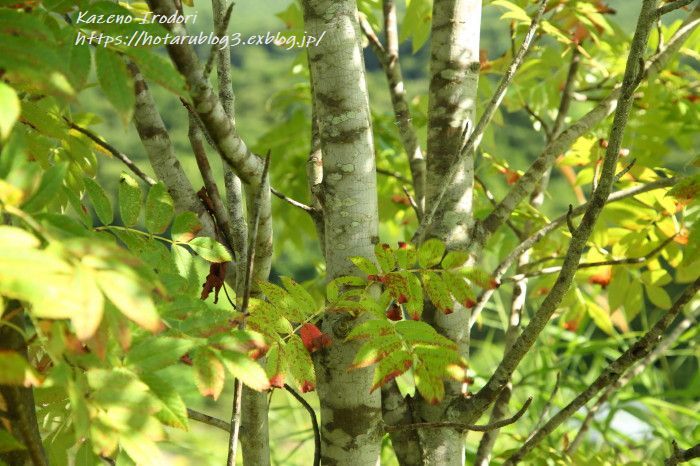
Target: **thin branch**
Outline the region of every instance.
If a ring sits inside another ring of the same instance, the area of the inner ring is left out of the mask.
[[[303,203],[293,199],[287,196],[280,191],[276,189],[271,187],[270,189],[272,194],[291,205],[300,209],[304,211],[313,216],[319,215],[319,211],[316,209]]]
[[[386,176],[395,178],[399,181],[403,183],[407,183],[410,184],[411,180],[404,176],[399,172],[377,167],[376,170],[377,173]]]
[[[671,12],[684,7],[692,3],[695,0],[675,0],[664,5],[658,8],[656,11],[657,16],[660,17]]]
[[[656,323],[649,331],[619,357],[607,366],[605,370],[583,391],[539,429],[505,462],[503,466],[511,466],[516,464],[542,440],[576,412],[598,393],[605,388],[617,382],[628,368],[648,355],[659,343],[665,331],[685,306],[696,294],[700,288],[700,277],[695,282],[688,286],[670,308]]]
[[[537,11],[534,16],[521,46],[502,78],[493,96],[473,131],[464,144],[462,149],[449,169],[445,178],[445,182],[428,215],[424,217],[414,236],[414,242],[421,243],[428,227],[432,222],[449,187],[464,159],[473,151],[480,141],[484,132],[500,105],[512,81],[529,49],[546,7],[547,0],[540,0]]]
[[[498,204],[493,193],[489,189],[481,177],[475,175],[474,179],[481,187],[485,195],[489,201],[494,207]],[[522,231],[515,226],[509,218],[506,223],[509,227],[515,234],[518,239],[522,239],[524,235]]]
[[[517,413],[509,418],[500,420],[495,422],[484,425],[475,425],[456,422],[424,422],[408,424],[404,424],[389,426],[385,426],[385,432],[393,432],[411,429],[431,429],[448,428],[463,432],[471,431],[480,432],[488,432],[494,430],[499,429],[514,423],[522,417],[532,402],[532,397],[529,397]]]
[[[614,259],[602,261],[580,263],[577,269],[593,268],[603,266],[613,266],[637,264],[642,264],[652,259],[666,247],[670,243],[675,239],[676,235],[667,238],[650,252],[642,256],[632,258]],[[561,266],[554,266],[552,267],[547,267],[532,273],[514,275],[503,280],[515,281],[527,278],[560,272],[562,268]]]
[[[549,127],[548,123],[538,114],[535,112],[529,104],[525,103],[522,108],[534,119],[539,122],[541,126],[545,133],[546,139],[550,139],[552,135],[552,131]]]
[[[402,185],[402,189],[404,193],[408,199],[409,203],[413,209],[418,219],[420,220],[421,215],[421,211],[415,199],[411,194],[407,186],[406,185]]]
[[[614,181],[615,183],[619,181],[633,168],[636,163],[636,159],[633,159],[615,176]]]
[[[231,432],[231,426],[228,422],[195,410],[187,408],[187,416],[191,419],[211,426],[222,430],[226,432]]]
[[[575,437],[566,450],[567,454],[572,455],[580,445],[585,437],[592,421],[598,411],[619,388],[624,386],[632,380],[665,353],[683,334],[687,330],[696,324],[697,320],[700,315],[700,306],[691,310],[685,318],[644,358],[636,364],[633,368],[629,370],[616,382],[608,386],[596,401],[590,408],[579,429]]]
[[[222,21],[217,25],[215,33],[217,37],[225,36],[228,28],[233,8],[236,3],[231,2],[225,11]],[[219,52],[219,44],[212,44],[209,53],[207,60],[205,64],[203,73],[205,77],[208,77],[212,70],[215,59]],[[226,53],[228,53],[228,48],[226,48]]]
[[[241,251],[235,251],[235,244],[233,232],[229,218],[222,200],[207,156],[202,137],[202,131],[197,122],[196,114],[189,112],[189,123],[188,136],[196,161],[199,170],[203,180],[207,196],[211,202],[207,207],[211,209],[211,213],[215,220],[218,232],[222,235],[228,247],[234,255],[239,254]]]
[[[700,443],[686,450],[679,448],[677,443],[674,439],[672,442],[672,454],[669,458],[665,460],[665,466],[674,466],[681,463],[690,461],[693,459],[700,457]]]
[[[66,118],[64,118],[70,127],[83,134],[93,141],[97,145],[111,153],[116,158],[122,162],[130,170],[137,176],[149,185],[155,185],[156,181],[154,180],[145,173],[125,154],[110,144],[103,140],[93,132],[85,128],[80,126]]]
[[[251,290],[251,279],[253,272],[255,260],[256,242],[260,218],[260,213],[262,209],[263,192],[266,185],[270,161],[270,150],[268,152],[264,162],[261,178],[255,196],[252,213],[253,221],[251,231],[249,238],[248,253],[246,260],[246,267],[243,288],[241,310],[243,314],[247,314]],[[231,432],[228,451],[227,466],[235,466],[241,420],[241,413],[243,385],[241,379],[234,379],[234,395],[231,425]],[[241,321],[238,328],[243,328],[245,321]]]
[[[557,113],[556,119],[553,125],[551,132],[552,137],[556,137],[559,133],[564,124],[565,120],[568,115],[573,92],[573,87],[580,62],[580,52],[578,46],[572,46],[572,55],[568,70],[567,77],[562,91],[562,95]]]
[[[313,466],[320,466],[321,458],[321,438],[319,426],[316,414],[312,406],[295,390],[287,384],[284,384],[284,388],[305,408],[309,415],[312,423],[312,427],[314,435],[314,455]]]
[[[560,385],[561,376],[560,372],[557,372],[556,377],[555,385],[540,414],[533,430],[533,431],[527,439],[531,438],[547,416],[552,405],[555,397],[558,392]]]
[[[363,15],[360,19],[360,26],[381,65],[386,76],[394,114],[401,142],[408,156],[412,182],[407,180],[404,182],[412,185],[415,193],[416,202],[419,207],[418,218],[422,218],[425,201],[425,187],[426,171],[425,158],[420,147],[406,97],[406,92],[399,58],[397,18],[395,2],[391,0],[383,0],[383,7],[384,21],[386,40],[386,47],[383,46],[370,25]]]

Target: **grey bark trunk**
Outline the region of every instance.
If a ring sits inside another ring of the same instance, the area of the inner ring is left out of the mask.
[[[313,81],[313,94],[321,144],[323,175],[322,190],[324,213],[325,251],[328,279],[358,273],[348,258],[354,256],[373,257],[373,247],[377,240],[378,216],[376,192],[376,178],[370,114],[357,18],[356,2],[351,0],[306,0],[302,2],[306,31],[318,37],[325,34],[319,45],[308,49],[310,68]],[[372,369],[347,371],[358,345],[343,342],[344,337],[357,322],[347,314],[327,314],[321,328],[334,339],[331,347],[319,353],[315,361],[321,407],[322,464],[338,466],[378,464],[381,445],[381,403],[379,390],[371,393]]]
[[[427,163],[426,212],[430,209],[439,194],[452,164],[458,155],[466,135],[472,131],[475,125],[478,78],[480,69],[479,56],[479,43],[481,12],[481,0],[435,0],[433,8],[433,20],[431,44]],[[428,237],[437,237],[446,242],[448,248],[464,242],[468,237],[473,224],[472,205],[474,178],[473,158],[469,157],[463,163],[449,188],[432,224],[427,227]],[[464,435],[452,429],[423,429],[419,431],[424,456],[423,465],[464,466],[465,444]],[[448,316],[434,311],[431,321],[439,331],[460,344],[464,356],[468,355],[468,313],[462,306],[456,306],[455,312]],[[447,419],[446,408],[454,396],[461,396],[461,384],[447,383],[445,401],[437,406],[432,406],[421,400],[418,404],[418,411],[423,421],[438,421]]]

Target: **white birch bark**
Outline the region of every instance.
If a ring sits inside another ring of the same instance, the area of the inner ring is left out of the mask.
[[[355,0],[306,0],[302,2],[306,31],[318,37],[325,34],[319,45],[308,49],[310,68],[313,81],[313,93],[322,152],[325,252],[328,278],[358,273],[348,258],[352,256],[373,257],[373,247],[377,240],[378,218],[374,153],[370,114]],[[381,403],[379,390],[371,393],[372,369],[347,371],[358,347],[342,341],[355,322],[348,314],[327,314],[321,327],[334,338],[331,347],[317,354],[316,370],[321,408],[322,464],[335,466],[378,464],[381,445]]]
[[[426,211],[430,210],[440,194],[447,176],[462,147],[465,131],[468,135],[475,125],[478,78],[480,68],[479,57],[479,42],[482,0],[435,0],[433,7],[433,22],[432,26],[428,123]],[[440,238],[451,248],[467,240],[473,223],[472,204],[474,177],[473,157],[469,156],[460,165],[453,183],[448,187],[440,207],[427,229],[427,236]],[[464,435],[456,430],[445,428],[441,429],[420,429],[424,465],[464,466]],[[469,349],[464,345],[467,336],[468,316],[465,308],[459,306],[449,317],[434,311],[432,321],[439,331],[463,346],[462,353],[467,354]],[[433,422],[447,419],[446,408],[453,397],[460,396],[460,384],[449,383],[446,389],[446,400],[435,407],[421,400],[416,404],[422,421]]]

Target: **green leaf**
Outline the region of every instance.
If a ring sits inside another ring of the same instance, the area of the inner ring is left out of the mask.
[[[369,275],[376,275],[378,272],[376,265],[368,259],[364,257],[360,256],[350,257],[351,262],[359,269]]]
[[[292,333],[285,347],[284,356],[290,375],[302,392],[309,392],[315,389],[316,382],[313,362],[309,353],[304,346],[299,336]]]
[[[23,356],[14,351],[0,350],[0,385],[30,386],[35,385],[39,385],[39,380],[34,370]]]
[[[608,300],[609,308],[613,311],[624,305],[628,290],[629,290],[630,282],[628,273],[626,269],[622,267],[614,267],[609,285],[607,290],[608,292]]]
[[[441,264],[443,269],[449,269],[456,268],[460,267],[466,263],[469,258],[469,253],[462,251],[449,251],[445,256]]]
[[[224,365],[216,354],[212,351],[206,348],[200,348],[195,353],[193,359],[193,365],[195,372],[195,383],[201,395],[206,397],[210,397],[217,400],[223,389],[225,380],[225,372]]]
[[[354,369],[367,367],[376,363],[388,356],[390,354],[402,348],[402,340],[396,333],[376,337],[371,339],[359,348],[350,367]]]
[[[103,295],[98,285],[94,270],[79,263],[75,269],[72,290],[75,294],[76,298],[76,305],[71,315],[71,321],[75,332],[78,339],[85,341],[93,336],[97,330],[102,320],[103,315],[104,301]]]
[[[422,321],[405,320],[399,322],[395,325],[395,329],[401,336],[411,347],[420,346],[438,346],[454,350],[458,349],[456,344],[449,339],[441,335],[430,325]]]
[[[150,233],[157,234],[161,233],[166,230],[172,219],[174,211],[174,203],[164,184],[160,182],[150,188],[146,200],[146,216],[145,220],[146,228]]]
[[[414,370],[414,374],[416,382],[416,387],[422,396],[431,404],[438,404],[443,399],[445,394],[443,381],[441,377],[429,371],[426,365],[421,363],[416,366]]]
[[[133,82],[127,71],[126,67],[120,56],[116,52],[104,47],[95,47],[95,62],[98,81],[103,92],[107,98],[119,113],[124,123],[128,122],[131,117],[135,103],[135,98]]]
[[[140,374],[139,378],[148,386],[150,390],[160,403],[160,410],[156,415],[161,422],[166,425],[188,431],[188,422],[187,409],[185,403],[172,385],[166,380],[153,373],[149,372]]]
[[[6,453],[12,451],[19,450],[23,450],[27,448],[6,430],[0,430],[0,454]]]
[[[20,114],[20,102],[15,90],[0,80],[0,108],[2,108],[2,112],[0,112],[0,140],[5,140],[9,135]]]
[[[125,226],[132,226],[136,224],[140,215],[141,205],[141,191],[139,185],[131,176],[126,173],[122,172],[120,179],[118,192],[120,217]]]
[[[38,247],[40,243],[39,239],[32,234],[20,228],[11,226],[0,225],[0,244],[19,249],[26,249],[24,248],[32,249]]]
[[[468,307],[477,300],[475,294],[462,276],[451,272],[447,271],[442,274],[442,277],[448,289],[457,302],[466,307]]]
[[[285,373],[287,370],[284,358],[284,348],[280,342],[274,343],[266,355],[266,372],[271,386],[281,388],[285,382]]]
[[[133,461],[136,465],[143,466],[160,466],[168,462],[158,448],[155,442],[136,432],[129,431],[120,436],[120,445]]]
[[[591,301],[586,301],[586,308],[589,315],[596,325],[602,330],[609,335],[615,335],[616,333],[614,329],[612,321],[609,313],[599,306]]]
[[[374,373],[371,391],[373,391],[404,373],[411,368],[413,361],[412,357],[406,350],[398,350],[390,354],[378,363]]]
[[[420,267],[425,269],[433,267],[439,264],[445,251],[445,246],[442,241],[433,238],[426,241],[419,246],[418,251],[418,260]]]
[[[376,258],[383,272],[386,273],[391,272],[395,268],[396,264],[396,259],[390,247],[386,244],[376,244],[374,248]]]
[[[270,385],[264,369],[257,363],[247,356],[237,352],[227,351],[221,351],[223,362],[226,368],[234,377],[238,378],[247,386],[256,391],[261,391],[269,389]]]
[[[447,314],[453,312],[454,308],[454,304],[449,290],[447,286],[440,276],[436,272],[427,271],[422,274],[422,278],[425,291],[429,298],[436,308]]]
[[[43,174],[37,191],[22,205],[22,210],[28,213],[32,214],[39,211],[53,200],[61,187],[68,168],[68,164],[64,162],[55,165],[46,170]]]
[[[179,359],[193,347],[194,343],[190,340],[165,336],[158,336],[154,337],[149,337],[132,347],[128,353],[125,360],[125,365],[131,367],[136,371],[142,373],[151,373],[177,363]]]
[[[104,293],[117,308],[127,317],[146,329],[153,332],[160,330],[162,327],[162,323],[159,317],[149,292],[144,285],[135,277],[112,271],[97,271],[98,282]]]
[[[227,249],[220,243],[209,237],[199,237],[190,241],[188,244],[193,250],[207,261],[215,263],[228,262],[233,259]]]
[[[187,211],[179,214],[175,217],[171,230],[171,234],[173,241],[184,243],[188,242],[195,238],[197,234],[202,228],[202,226],[196,214],[192,212]]]
[[[301,312],[304,319],[313,315],[318,311],[319,307],[309,292],[301,285],[289,277],[283,276],[280,278],[286,289],[292,299],[292,303],[296,309],[296,310]]]
[[[91,200],[96,213],[103,225],[110,225],[113,220],[113,211],[109,199],[101,186],[92,179],[88,177],[84,177],[83,180],[86,190]]]
[[[663,287],[652,285],[645,285],[645,288],[650,301],[656,306],[662,309],[668,309],[672,306],[672,301],[669,295]]]
[[[353,328],[347,336],[346,339],[348,341],[355,340],[378,337],[378,336],[390,334],[395,332],[394,326],[387,320],[373,319],[365,322]]]

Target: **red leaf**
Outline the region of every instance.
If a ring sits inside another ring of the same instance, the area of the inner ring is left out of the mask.
[[[612,267],[607,267],[605,270],[597,274],[590,276],[588,280],[589,284],[596,284],[601,286],[604,288],[608,286],[611,280],[612,271]]]
[[[283,373],[279,373],[274,375],[269,379],[269,382],[270,386],[280,388],[284,388],[285,378]]]
[[[392,304],[392,306],[390,307],[386,313],[386,317],[390,320],[394,321],[398,321],[402,320],[402,316],[401,307],[396,304]]]
[[[304,381],[302,385],[301,384],[301,389],[302,393],[305,393],[310,392],[315,390],[315,386],[313,382],[309,381]]]
[[[329,347],[331,345],[332,341],[329,335],[322,332],[313,323],[305,323],[300,330],[300,336],[303,343],[307,350],[311,353],[317,350]]]
[[[467,298],[464,303],[463,306],[469,309],[470,309],[475,307],[477,303],[473,299]]]
[[[218,296],[219,292],[223,286],[226,275],[226,271],[228,262],[221,263],[210,263],[210,270],[202,287],[201,299],[205,301],[213,290],[215,294],[214,303],[218,303]]]

